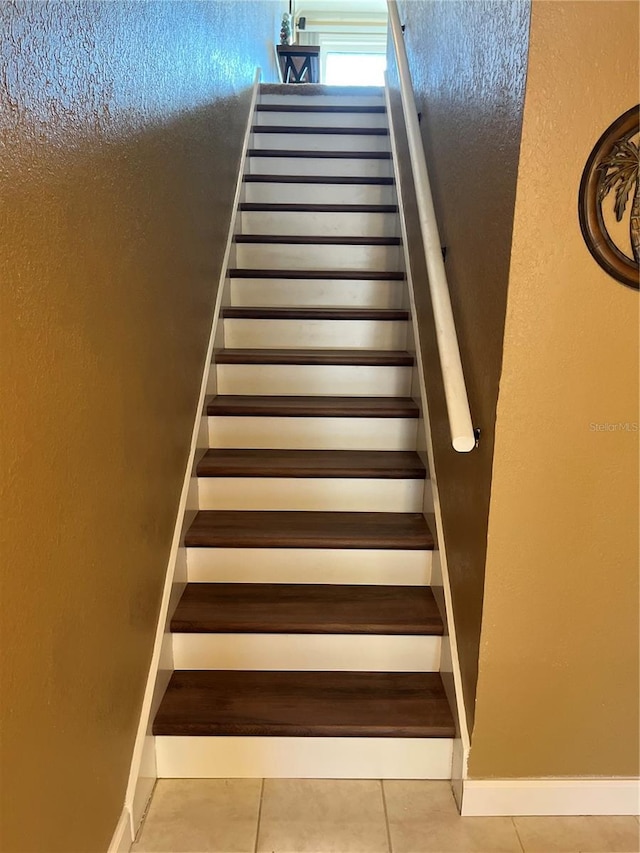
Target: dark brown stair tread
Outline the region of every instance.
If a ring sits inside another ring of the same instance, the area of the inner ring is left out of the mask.
[[[378,397],[304,396],[217,395],[208,402],[207,411],[209,415],[241,416],[332,417],[416,418],[419,411],[415,402],[410,398]]]
[[[230,278],[254,278],[277,279],[322,280],[365,280],[388,281],[403,281],[406,275],[401,271],[351,270],[295,270],[231,268],[228,272]]]
[[[385,309],[340,307],[240,307],[229,306],[222,308],[222,317],[232,319],[247,319],[336,320],[406,321],[409,317],[408,311],[401,309]]]
[[[249,149],[247,153],[248,157],[279,157],[299,159],[309,158],[314,159],[366,159],[391,160],[391,153],[386,151],[317,151],[294,149]]]
[[[400,245],[401,241],[399,237],[372,237],[350,236],[343,237],[327,236],[279,235],[237,234],[234,239],[235,243],[245,244],[283,244],[306,245],[352,245],[395,246]]]
[[[386,112],[385,106],[322,105],[316,104],[305,105],[297,104],[259,104],[255,107],[258,112],[281,112],[304,113],[340,113],[381,114]]]
[[[410,353],[402,351],[347,349],[346,350],[332,349],[223,349],[215,352],[215,363],[223,364],[320,365],[392,366],[411,366],[414,362],[414,357]]]
[[[424,479],[426,475],[425,468],[417,453],[413,451],[325,450],[222,449],[209,449],[197,465],[197,476],[202,477],[245,477],[338,478],[405,479]]]
[[[299,125],[301,126],[290,125],[285,126],[277,125],[263,125],[257,124],[252,127],[253,133],[276,134],[323,135],[346,135],[369,136],[389,136],[388,128],[382,127],[354,127]]]
[[[399,550],[434,550],[433,538],[424,517],[419,513],[391,513],[292,511],[210,511],[200,510],[184,538],[186,547],[291,548],[384,549]]]
[[[153,735],[306,736],[424,737],[451,738],[455,735],[454,724],[439,673],[301,672],[229,671],[175,671],[172,676],[153,724]]]
[[[365,176],[361,177],[347,176],[305,176],[289,175],[267,174],[246,174],[243,179],[245,183],[284,183],[307,184],[332,184],[347,185],[351,184],[360,185],[384,185],[389,186],[394,184],[394,178],[390,177],[383,177]]]
[[[326,213],[395,213],[398,209],[395,204],[319,204],[309,203],[305,204],[297,203],[260,203],[244,202],[239,205],[240,210],[246,212],[303,212]]]
[[[171,631],[185,633],[265,633],[423,635],[443,635],[443,625],[431,588],[424,586],[393,586],[220,583],[190,583],[186,587],[171,622]]]

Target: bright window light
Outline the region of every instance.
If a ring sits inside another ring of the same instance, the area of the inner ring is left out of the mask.
[[[386,68],[386,56],[382,54],[350,53],[329,52],[326,58],[326,65],[325,84],[330,85],[340,85],[353,86],[357,85],[372,86],[384,86],[384,72]]]

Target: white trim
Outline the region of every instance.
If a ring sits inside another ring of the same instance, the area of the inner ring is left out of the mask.
[[[469,816],[622,815],[638,815],[640,811],[640,779],[603,778],[590,780],[557,778],[553,779],[483,780],[467,780],[463,781],[462,816]]]
[[[148,741],[152,716],[166,686],[166,678],[162,675],[165,669],[171,670],[173,661],[166,659],[167,649],[171,649],[165,637],[171,602],[175,599],[174,582],[177,566],[184,551],[181,546],[189,495],[193,495],[192,474],[196,451],[207,431],[203,427],[203,410],[212,362],[215,332],[218,321],[233,239],[254,113],[260,85],[261,69],[257,68],[255,73],[246,127],[225,252],[222,265],[208,346],[203,368],[203,373],[189,452],[172,541],[152,654],[133,753],[128,784],[125,799],[125,809],[130,818],[130,835],[134,837],[145,810],[157,772],[154,766],[143,769],[143,753],[150,754]],[[147,760],[145,764],[156,764]]]
[[[424,440],[425,438],[434,515],[436,525],[438,548],[432,554],[437,570],[431,580],[431,586],[441,586],[444,602],[445,631],[448,636],[448,654],[446,659],[450,661],[455,695],[455,709],[459,733],[454,743],[452,766],[452,777],[455,789],[459,791],[459,781],[466,777],[470,744],[458,652],[451,589],[446,552],[445,536],[437,482],[428,403],[421,351],[420,335],[408,245],[408,238],[399,170],[399,161],[388,82],[385,88],[385,101],[388,119],[399,214],[410,308],[415,356],[415,366],[418,378]]]
[[[450,779],[452,740],[445,738],[310,737],[215,736],[160,736],[156,738],[159,776],[165,778],[264,778]]]
[[[106,853],[129,853],[132,844],[134,840],[131,831],[130,815],[128,809],[124,807],[119,819],[113,837]]]

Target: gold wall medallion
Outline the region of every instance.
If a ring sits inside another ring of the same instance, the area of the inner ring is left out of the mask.
[[[588,159],[582,176],[579,193],[579,217],[582,233],[589,250],[597,262],[608,274],[629,287],[640,289],[640,104],[630,109],[613,122],[597,142]]]

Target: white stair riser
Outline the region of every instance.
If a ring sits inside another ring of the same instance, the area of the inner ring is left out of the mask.
[[[377,779],[451,779],[453,740],[444,738],[419,738],[271,737],[204,737],[186,736],[174,737],[160,736],[155,738],[158,778],[348,778]]]
[[[277,212],[270,211],[258,212],[241,212],[240,225],[242,234],[318,236],[336,236],[389,237],[398,236],[399,230],[398,218],[396,213],[302,212],[287,211]]]
[[[331,204],[392,204],[396,203],[394,186],[374,184],[332,184],[257,182],[247,182],[244,186],[244,201],[252,203]]]
[[[291,365],[219,364],[216,369],[217,377],[217,393],[224,395],[327,396],[374,396],[403,397],[410,396],[412,372],[411,366],[401,367],[333,365]],[[210,393],[216,392],[212,387]]]
[[[231,305],[237,307],[285,307],[296,306],[319,307],[328,306],[382,308],[401,308],[403,304],[405,281],[297,279],[230,279],[230,297]]]
[[[181,670],[206,670],[328,671],[429,672],[438,671],[440,664],[441,638],[433,636],[332,634],[214,633],[174,633],[172,637],[175,668]]]
[[[402,350],[406,348],[407,328],[407,321],[347,320],[282,320],[260,319],[236,319],[230,318],[224,320],[224,341],[227,348],[360,348],[386,350]]]
[[[255,124],[262,125],[282,126],[327,127],[349,127],[388,128],[388,122],[386,113],[339,112],[300,112],[283,109],[282,111],[257,111]]]
[[[301,134],[293,133],[254,132],[253,137],[252,148],[263,150],[288,150],[357,152],[366,151],[390,151],[389,135],[352,134],[334,133],[325,134],[305,133]]]
[[[213,416],[208,418],[209,447],[248,449],[270,448],[280,449],[414,450],[416,445],[417,419],[405,418],[366,418]]]
[[[261,157],[256,155],[249,157],[248,166],[249,174],[270,174],[300,176],[330,176],[369,177],[393,177],[392,161],[388,159],[360,158],[353,158]]]
[[[259,104],[276,104],[285,107],[289,105],[344,106],[385,106],[384,95],[381,93],[358,95],[305,95],[275,94],[261,94],[259,98]]]
[[[187,579],[193,583],[281,583],[393,585],[417,586],[431,584],[432,552],[415,550],[271,548],[187,548]]]
[[[316,269],[397,271],[401,269],[400,246],[359,245],[268,243],[237,243],[236,248],[236,263],[239,268],[294,270]]]
[[[204,510],[274,511],[397,512],[421,512],[422,508],[425,480],[418,479],[310,478],[270,478],[254,477],[242,478],[200,477],[198,481],[199,509]]]

